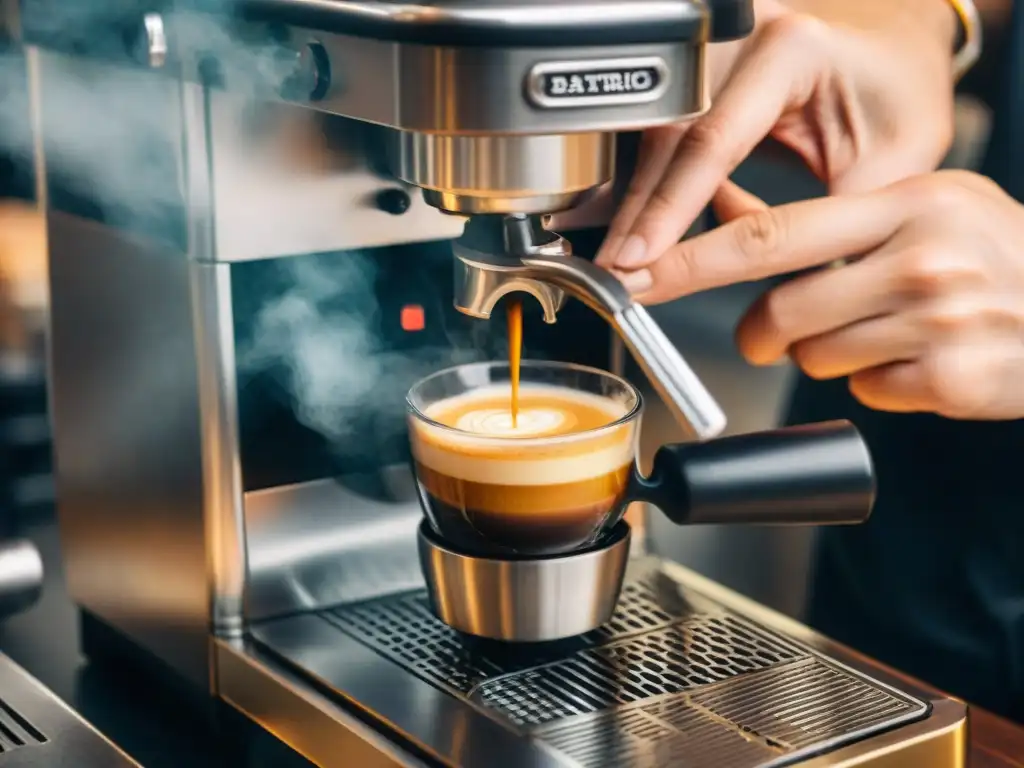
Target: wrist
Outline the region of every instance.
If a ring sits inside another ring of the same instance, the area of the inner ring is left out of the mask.
[[[899,7],[913,19],[917,27],[926,31],[940,51],[951,60],[954,81],[958,81],[977,61],[981,52],[981,23],[974,0],[903,0]]]
[[[961,32],[961,23],[957,8],[957,0],[857,0],[856,4],[848,0],[784,0],[780,3],[776,0],[771,5],[782,5],[790,10],[811,15],[831,24],[849,25],[862,31],[881,32],[903,36],[912,30],[923,33],[944,51],[955,52],[957,39]],[[755,7],[759,15],[761,11],[756,0]]]
[[[934,6],[933,14],[933,23],[936,33],[950,52],[954,53],[963,47],[967,34],[961,14],[957,9],[956,1],[950,0],[930,0],[930,4]]]
[[[907,8],[919,22],[923,21],[943,50],[948,51],[951,57],[961,48],[966,34],[956,3],[952,0],[911,0]]]

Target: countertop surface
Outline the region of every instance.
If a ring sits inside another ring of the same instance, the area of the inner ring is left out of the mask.
[[[993,716],[983,711],[972,711],[971,728],[972,759],[971,768],[1021,768],[1024,764],[1024,729],[1014,724]]]
[[[258,750],[255,760],[251,748],[247,757],[226,755],[222,748],[162,696],[160,691],[120,677],[112,670],[90,666],[79,652],[77,614],[67,595],[59,565],[59,541],[54,523],[42,520],[24,531],[39,547],[48,570],[42,599],[31,609],[0,624],[0,649],[65,701],[145,768],[219,768],[230,765],[280,764]],[[970,768],[1024,768],[1024,728],[973,708],[971,726],[972,757]]]
[[[984,710],[971,706],[969,717],[970,759],[968,768],[1024,768],[1024,727],[1015,723],[996,716]],[[879,663],[860,657],[869,664],[897,679],[902,679],[915,686],[927,690],[936,690],[928,685]]]

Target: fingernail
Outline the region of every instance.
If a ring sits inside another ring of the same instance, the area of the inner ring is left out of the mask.
[[[646,243],[643,238],[637,235],[630,235],[625,241],[620,249],[614,258],[614,262],[615,266],[625,269],[635,268],[643,265],[647,251]]]
[[[651,272],[645,268],[639,270],[623,273],[616,273],[620,280],[630,293],[635,296],[647,292],[653,286],[653,280]]]

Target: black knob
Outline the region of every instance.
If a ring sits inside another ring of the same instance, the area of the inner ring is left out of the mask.
[[[711,25],[711,42],[722,42],[734,40],[746,37],[752,33],[755,23],[754,5],[752,0],[712,0],[709,4],[712,18]]]
[[[310,101],[316,102],[325,98],[332,85],[332,71],[330,59],[326,50],[322,44],[315,42],[307,46],[306,54],[310,60],[310,64],[315,73],[315,82],[309,94]]]
[[[310,43],[298,49],[283,48],[276,53],[277,63],[283,73],[280,91],[282,98],[292,101],[320,101],[326,96],[331,86],[331,73],[330,60],[324,47],[318,43]]]
[[[388,188],[380,191],[376,196],[376,205],[380,210],[393,215],[402,215],[408,211],[412,203],[410,196],[405,190],[398,188]]]

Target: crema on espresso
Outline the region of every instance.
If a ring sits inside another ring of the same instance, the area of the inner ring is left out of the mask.
[[[418,481],[432,521],[440,534],[453,545],[473,552],[490,551],[549,554],[574,550],[593,541],[610,513],[619,512],[633,467],[636,423],[615,424],[627,414],[627,406],[616,400],[563,387],[522,384],[519,390],[517,419],[511,418],[509,385],[490,387],[434,403],[423,414],[435,424],[413,419],[411,426],[412,447]]]

